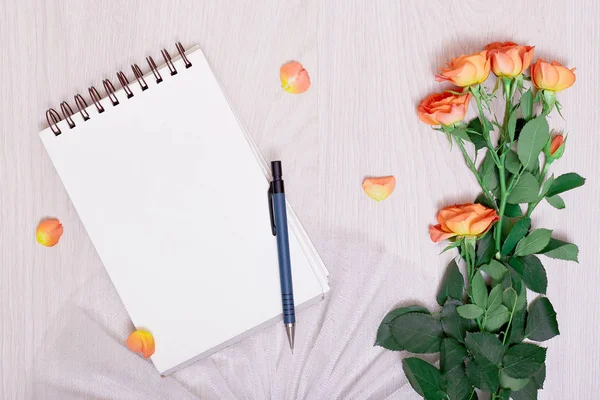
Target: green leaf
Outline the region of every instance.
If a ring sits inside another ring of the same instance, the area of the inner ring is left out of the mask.
[[[488,151],[479,169],[479,173],[482,178],[484,183],[489,190],[495,189],[499,184],[499,173],[496,165],[493,158]]]
[[[466,375],[462,364],[459,368],[455,368],[442,375],[442,386],[444,389],[450,400],[472,400],[471,395],[473,392],[473,388]]]
[[[494,309],[498,307],[502,302],[503,292],[504,288],[501,284],[497,284],[499,285],[494,286],[490,292],[488,299],[488,302],[487,309]]]
[[[475,333],[467,333],[465,341],[465,345],[475,360],[479,365],[494,364],[500,364],[503,358],[505,349],[501,341],[493,334],[481,332]]]
[[[553,238],[551,238],[548,244],[540,253],[548,257],[558,259],[565,260],[574,261],[578,262],[578,247],[574,244],[563,241]]]
[[[526,307],[527,303],[527,292],[526,285],[521,285],[519,288],[519,292],[518,290],[519,295],[517,299],[517,310],[520,310]]]
[[[440,306],[443,306],[447,299],[450,298],[461,300],[463,295],[464,279],[458,268],[458,266],[454,259],[449,264],[446,271],[445,276],[437,296],[437,301]]]
[[[508,135],[511,141],[514,141],[515,135],[517,117],[516,113],[512,113],[509,118],[507,126]]]
[[[476,265],[479,266],[483,264],[488,264],[491,260],[495,252],[495,245],[493,236],[490,229],[480,240],[477,241],[476,260]]]
[[[503,284],[505,288],[512,287],[519,294],[523,286],[521,276],[508,262],[504,262],[504,265],[509,269],[509,273],[504,277]],[[521,271],[522,273],[522,266],[519,264]]]
[[[463,346],[456,340],[452,338],[445,338],[442,342],[440,349],[440,367],[442,372],[447,373],[453,369],[458,367],[462,368],[467,354],[467,349]]]
[[[444,248],[440,254],[444,253],[449,250],[453,249],[460,246],[461,245],[461,241],[457,241],[453,243]]]
[[[501,249],[501,255],[505,256],[509,254],[514,248],[519,241],[524,238],[529,231],[531,223],[530,217],[523,217],[514,225],[505,241],[504,242]]]
[[[441,374],[438,369],[426,362],[418,358],[411,357],[403,359],[402,363],[404,372],[413,389],[427,400],[443,400],[445,397],[441,387]]]
[[[528,235],[519,241],[516,247],[515,252],[515,256],[523,256],[537,253],[543,250],[549,243],[552,235],[552,231],[547,229],[535,229]]]
[[[500,387],[512,390],[517,391],[523,388],[530,382],[530,378],[523,379],[519,379],[513,378],[509,376],[502,370],[500,370],[499,379]]]
[[[562,175],[555,179],[552,185],[546,195],[548,197],[552,197],[556,195],[564,192],[581,186],[585,184],[585,180],[586,179],[575,173],[568,173]]]
[[[537,392],[538,390],[535,385],[531,379],[529,379],[527,385],[522,389],[518,391],[511,392],[511,398],[514,400],[537,400],[538,398]]]
[[[522,165],[526,168],[536,160],[540,153],[544,148],[549,138],[549,127],[545,117],[541,116],[527,122],[521,131],[517,145],[517,153]]]
[[[532,302],[529,308],[525,333],[525,336],[530,339],[538,342],[547,340],[559,335],[558,323],[556,317],[556,313],[550,301],[545,297],[540,297]]]
[[[533,95],[531,89],[529,89],[523,93],[520,100],[521,113],[523,117],[525,120],[529,120],[532,118],[533,108]]]
[[[451,134],[454,136],[464,140],[470,142],[471,140],[465,129],[461,128],[457,128],[453,130],[452,129]]]
[[[480,193],[475,200],[474,203],[482,204],[488,208],[494,208],[495,206],[495,204],[491,203],[486,196],[482,193]]]
[[[510,317],[510,313],[508,309],[503,305],[501,304],[496,307],[492,309],[486,310],[486,315],[485,330],[489,332],[496,332],[506,323],[507,323]]]
[[[426,308],[419,306],[411,306],[395,309],[387,314],[382,321],[378,329],[375,345],[391,350],[403,350],[393,337],[391,330],[390,323],[396,318],[402,315],[415,312],[420,313],[429,314],[429,312]]]
[[[467,319],[474,319],[479,317],[484,313],[484,309],[479,306],[475,304],[465,304],[467,305],[458,306],[456,310],[461,317]]]
[[[539,156],[534,158],[530,164],[525,168],[525,170],[533,174],[536,178],[538,177],[540,173],[540,169]]]
[[[496,281],[501,281],[506,273],[507,269],[504,265],[496,260],[491,260],[490,263],[485,265],[480,268],[484,272]]]
[[[508,342],[506,343],[512,344],[519,343],[523,341],[525,337],[525,324],[527,312],[526,313],[526,308],[523,307],[522,309],[518,309],[513,316],[513,318],[508,334]]]
[[[483,133],[483,129],[479,118],[475,118],[470,121],[467,127],[467,133],[469,137],[471,142],[474,144],[476,151],[486,147],[487,144],[482,134]]]
[[[467,376],[472,385],[484,391],[491,393],[496,391],[499,386],[499,368],[495,365],[492,364],[480,365],[470,358],[466,363],[466,367],[465,368]]]
[[[537,257],[530,255],[518,258],[510,258],[509,261],[510,265],[517,271],[522,278],[527,288],[537,293],[545,294],[547,287],[547,277],[545,269]]]
[[[558,195],[555,195],[551,197],[545,197],[546,201],[552,206],[557,209],[563,209],[565,208],[565,204],[563,199]]]
[[[514,308],[516,311],[516,304],[518,299],[518,295],[516,291],[511,287],[504,290],[502,300],[503,306],[504,304],[511,313]]]
[[[516,184],[509,195],[507,199],[508,203],[512,204],[527,203],[531,203],[537,201],[538,195],[540,189],[538,181],[530,172],[524,171]]]
[[[397,350],[407,350],[414,353],[433,353],[438,352],[443,336],[443,329],[440,321],[430,315],[419,313],[408,313],[395,318],[390,324],[391,332],[395,341],[397,342],[400,348]]]
[[[514,174],[518,174],[521,168],[521,163],[519,160],[517,153],[510,149],[506,155],[505,162],[505,167],[510,173]]]
[[[463,318],[458,314],[457,309],[462,303],[455,300],[447,300],[441,313],[441,321],[444,332],[446,335],[452,337],[461,343],[464,342],[465,332],[477,328],[477,326],[474,321]]]
[[[472,279],[471,285],[471,295],[474,303],[479,306],[483,308],[487,307],[487,301],[488,297],[487,288],[482,275],[480,273],[476,273]]]
[[[505,211],[504,213],[505,217],[514,218],[518,218],[522,217],[522,211],[519,205],[517,204],[511,204],[507,203],[505,207]]]
[[[537,389],[542,389],[546,376],[546,366],[544,363],[541,368],[537,371],[531,379],[534,382]]]
[[[546,353],[546,349],[530,343],[521,343],[513,346],[508,349],[503,358],[504,370],[508,376],[519,379],[531,378],[540,368],[545,361]]]

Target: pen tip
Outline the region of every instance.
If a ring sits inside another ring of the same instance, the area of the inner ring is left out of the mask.
[[[295,329],[295,324],[291,323],[293,324],[285,324],[286,332],[292,353],[293,354],[294,347]]]

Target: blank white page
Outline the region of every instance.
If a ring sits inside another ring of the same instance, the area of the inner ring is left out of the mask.
[[[175,60],[178,75],[170,76],[166,67],[159,68],[164,82],[157,84],[150,73],[145,78],[149,88],[142,92],[136,81],[129,84],[135,95],[128,100],[121,89],[117,93],[120,104],[114,107],[108,99],[101,100],[106,112],[98,114],[93,106],[88,107],[90,119],[84,122],[79,113],[74,118],[77,127],[70,130],[64,121],[59,124],[63,133],[56,137],[49,128],[39,133],[70,197],[135,326],[151,331],[157,344],[152,360],[160,372],[171,371],[179,365],[201,354],[208,355],[212,349],[281,314],[281,303],[276,242],[271,233],[267,201],[268,183],[250,144],[230,108],[201,51],[197,50],[187,54],[193,66],[187,70],[180,59]],[[297,306],[321,297],[328,289],[318,255],[305,253],[307,246],[301,227],[292,224],[293,216],[290,222],[290,246],[295,299]]]

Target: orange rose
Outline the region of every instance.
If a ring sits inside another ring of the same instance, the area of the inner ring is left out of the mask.
[[[427,124],[432,125],[442,125],[449,126],[464,119],[468,109],[468,105],[471,99],[471,94],[461,95],[456,95],[448,92],[444,92],[430,95],[423,100],[419,105],[417,109],[418,115],[421,120]]]
[[[468,204],[457,205],[446,207],[439,211],[437,217],[438,225],[430,227],[429,231],[431,240],[437,242],[456,236],[479,236],[488,231],[494,222],[498,221],[499,218],[495,210],[486,207],[480,204],[466,203]]]
[[[531,67],[531,78],[534,84],[538,89],[547,90],[555,92],[561,91],[568,88],[573,85],[576,79],[574,72],[575,68],[569,70],[556,61],[549,63],[539,58]]]
[[[495,75],[499,76],[514,77],[523,73],[530,65],[533,57],[534,47],[530,46],[520,46],[513,42],[495,42],[486,46],[487,54],[491,63],[491,68]]]
[[[483,51],[483,52],[470,55],[463,55],[457,58],[453,59],[448,63],[447,68],[441,68],[442,73],[440,75],[436,75],[436,81],[440,82],[445,81],[449,81],[460,87],[464,87],[478,84],[486,80],[490,72],[490,61],[487,55],[487,51]]]

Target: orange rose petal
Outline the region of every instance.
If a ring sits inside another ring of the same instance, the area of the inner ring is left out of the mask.
[[[429,232],[431,240],[436,243],[447,239],[453,237],[458,235],[455,233],[450,232],[446,232],[442,229],[441,225],[432,226],[429,227]]]
[[[48,219],[41,222],[38,226],[36,230],[36,238],[39,243],[47,247],[51,247],[57,244],[60,238],[63,233],[63,227],[58,219]]]
[[[550,154],[553,155],[560,147],[563,144],[564,140],[564,135],[560,134],[555,136],[554,137],[551,141],[550,150]]]
[[[485,232],[491,227],[493,223],[499,220],[499,218],[495,212],[493,212],[478,221],[473,223],[470,228],[470,235],[479,235]]]
[[[305,92],[311,86],[310,78],[307,71],[303,68],[302,64],[296,61],[292,61],[283,65],[280,69],[280,77],[282,84],[282,88],[286,91],[293,94],[299,94]]]
[[[379,201],[383,200],[393,193],[395,187],[396,181],[394,176],[386,176],[388,177],[372,178],[368,178],[364,180],[362,186],[366,194],[374,200]]]
[[[155,342],[152,334],[146,331],[142,330],[136,330],[129,336],[126,342],[128,349],[134,352],[143,354],[144,358],[147,358],[153,355],[155,351]]]

